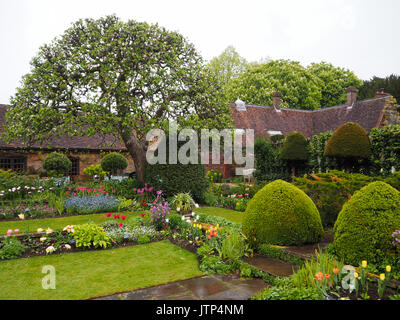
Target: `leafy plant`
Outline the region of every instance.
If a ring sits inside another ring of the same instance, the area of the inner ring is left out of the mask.
[[[89,179],[93,179],[94,176],[98,176],[102,178],[106,175],[107,172],[102,169],[101,165],[91,165],[83,169],[83,173],[88,176],[91,178]]]
[[[76,241],[76,247],[82,247],[89,248],[93,246],[95,248],[99,247],[106,248],[111,245],[111,241],[109,237],[105,233],[103,227],[98,226],[94,224],[84,224],[82,225],[78,225],[74,227],[73,237]]]
[[[11,259],[20,257],[26,250],[28,248],[24,245],[17,239],[13,237],[6,237],[0,244],[0,259]]]
[[[193,208],[194,208],[196,203],[195,202],[192,197],[190,193],[179,193],[174,196],[172,200],[171,205],[176,208],[177,211],[183,213],[181,214],[190,213]]]

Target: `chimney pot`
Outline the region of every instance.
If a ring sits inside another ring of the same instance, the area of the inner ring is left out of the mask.
[[[280,112],[281,95],[281,93],[279,92],[275,92],[272,94],[273,98],[273,105],[275,109],[279,112]]]
[[[356,101],[357,97],[357,89],[353,87],[349,87],[351,88],[347,88],[347,104],[348,106],[352,106]]]

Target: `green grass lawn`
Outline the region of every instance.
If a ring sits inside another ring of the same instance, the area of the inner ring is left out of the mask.
[[[83,299],[100,296],[152,286],[202,275],[203,274],[198,268],[198,263],[195,254],[174,245],[168,241],[163,241],[148,244],[115,249],[83,252],[18,259],[14,260],[0,261],[0,299],[23,299],[27,300],[36,299]],[[47,275],[42,273],[42,268],[47,265],[54,266],[56,273],[56,289],[50,289],[46,290],[42,288],[42,279]]]
[[[107,218],[105,213],[101,213],[99,214],[94,214],[84,215],[65,217],[55,218],[35,219],[29,220],[7,221],[0,221],[0,234],[6,234],[8,229],[19,229],[21,233],[26,232],[29,227],[29,232],[36,232],[37,228],[47,229],[48,227],[54,230],[62,230],[65,226],[70,225],[83,224],[89,222],[89,221],[98,224],[100,224],[113,218]],[[119,213],[120,216],[125,215],[128,219],[134,216],[138,216],[141,212],[126,212],[122,213]]]
[[[244,213],[242,212],[232,210],[223,208],[209,207],[203,207],[193,210],[197,213],[201,213],[211,215],[213,215],[225,218],[233,222],[238,223],[242,223],[242,220]]]

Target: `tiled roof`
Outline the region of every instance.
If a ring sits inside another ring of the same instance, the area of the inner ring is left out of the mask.
[[[362,101],[356,101],[351,108],[345,105],[331,107],[310,111],[285,108],[281,108],[279,113],[274,107],[266,106],[246,105],[246,111],[238,111],[235,104],[230,104],[234,123],[237,128],[248,129],[254,129],[255,138],[262,136],[268,137],[267,131],[282,131],[282,134],[286,135],[294,131],[300,132],[307,137],[311,137],[312,135],[335,130],[341,125],[347,122],[355,122],[359,124],[368,132],[374,127],[378,127],[381,121],[386,103],[385,99],[391,96],[390,95]]]
[[[35,144],[30,148],[35,149],[58,149],[81,150],[126,150],[125,146],[121,142],[117,141],[111,136],[106,136],[104,140],[100,135],[95,135],[90,137],[84,136],[80,136],[68,137],[67,135],[63,135],[60,137],[54,137],[50,139],[44,143],[40,144]],[[0,139],[0,149],[5,149],[24,148],[26,147],[22,142],[18,141],[13,141],[8,144]],[[5,105],[0,105],[0,133],[4,133],[3,125],[5,122],[5,117],[7,106]]]

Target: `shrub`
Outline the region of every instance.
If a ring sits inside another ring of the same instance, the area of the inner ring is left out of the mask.
[[[295,176],[295,169],[300,166],[306,162],[309,156],[308,151],[308,144],[306,138],[301,133],[297,132],[291,132],[286,138],[280,153],[280,158],[286,161],[292,168],[292,176]]]
[[[103,227],[98,226],[94,224],[84,224],[82,225],[78,225],[74,227],[73,237],[76,241],[76,247],[84,247],[88,248],[93,247],[97,248],[99,247],[106,248],[111,245],[111,241],[109,237],[105,233]]]
[[[389,184],[393,187],[400,191],[400,171],[394,173],[385,179],[385,182]]]
[[[20,257],[26,250],[26,246],[21,243],[18,239],[12,238],[8,237],[10,238],[3,239],[5,240],[0,244],[0,259],[11,259]]]
[[[101,165],[91,165],[89,166],[83,170],[83,173],[92,179],[95,176],[103,177],[107,174],[106,173],[102,168]]]
[[[324,156],[336,158],[341,161],[346,169],[350,169],[356,165],[359,160],[366,160],[370,158],[372,154],[370,140],[365,130],[359,125],[353,122],[348,122],[337,129],[329,139],[324,151]]]
[[[112,174],[118,171],[119,170],[123,170],[127,168],[128,164],[128,160],[121,154],[116,152],[112,152],[103,157],[101,161],[101,167],[104,171],[109,172]]]
[[[393,249],[391,242],[392,240],[391,236],[394,231],[400,229],[400,192],[384,182],[377,181],[369,184],[354,194],[352,198],[344,205],[342,210],[339,215],[334,227],[335,238],[334,239],[334,250],[340,259],[344,259],[345,263],[357,265],[363,260],[367,260],[372,263],[376,263],[380,260],[388,257]]]
[[[54,176],[65,176],[70,171],[72,167],[72,163],[70,159],[68,159],[68,157],[63,154],[55,152],[48,154],[43,163],[43,167],[47,172],[49,175]]]
[[[204,198],[204,203],[209,206],[214,206],[218,205],[218,196],[213,193],[205,193]]]
[[[313,200],[319,211],[323,226],[333,226],[336,220],[338,215],[342,208],[344,203],[348,201],[355,192],[368,184],[380,178],[376,177],[371,177],[360,174],[351,174],[340,171],[333,170],[327,173],[312,174],[307,176],[294,178],[293,184],[302,190]]]
[[[265,243],[281,245],[298,245],[317,242],[323,237],[323,230],[319,213],[315,205],[309,197],[302,191],[291,184],[281,180],[277,180],[263,187],[253,198],[249,203],[245,212],[242,224],[243,230],[247,238],[255,238],[255,244]]]
[[[204,201],[204,194],[209,186],[209,182],[205,177],[205,172],[204,165],[200,164],[189,164],[185,165],[181,164],[156,164],[154,165],[147,165],[145,169],[145,181],[149,184],[155,187],[156,190],[162,190],[165,197],[171,197],[179,193],[186,193],[189,191],[195,201],[201,203]]]
[[[179,193],[175,195],[174,194],[173,200],[172,198],[171,204],[176,210],[182,214],[185,214],[190,213],[195,206],[195,203],[190,193]]]

